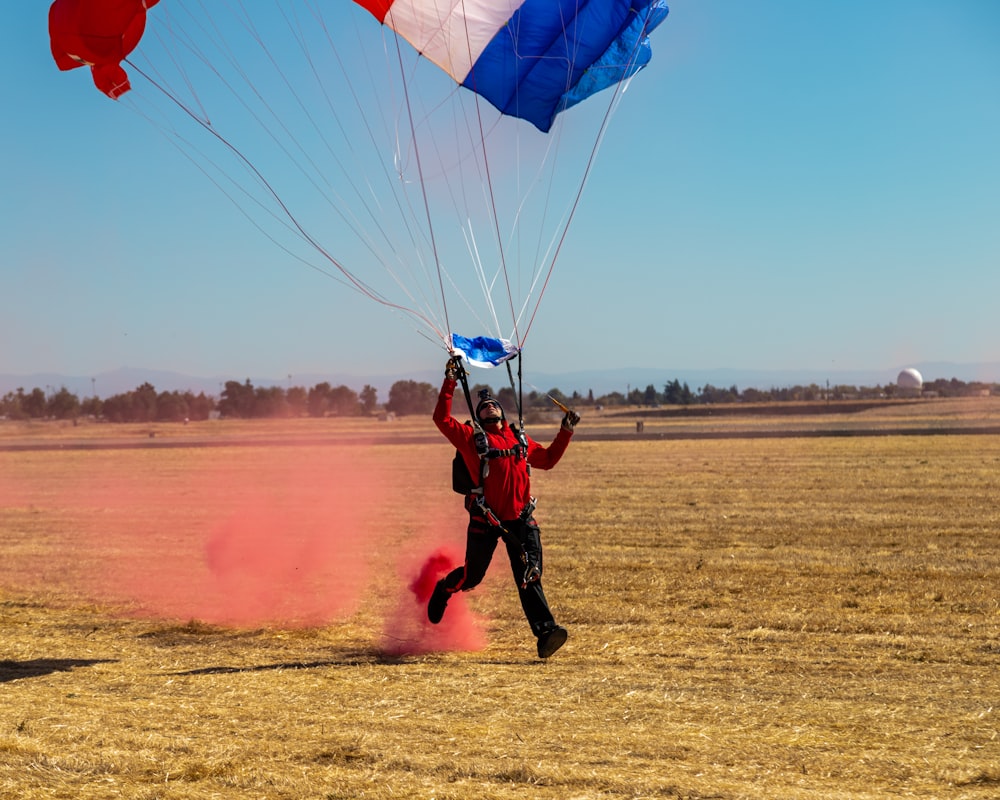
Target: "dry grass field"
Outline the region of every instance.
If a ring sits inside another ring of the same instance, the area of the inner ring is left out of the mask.
[[[557,618],[571,630],[568,644],[548,662],[538,660],[502,558],[480,588],[453,601],[439,629],[430,630],[408,587],[422,559],[438,548],[457,550],[464,540],[464,515],[447,486],[450,452],[428,420],[121,426],[0,423],[0,798],[258,799],[326,800],[364,798],[614,800],[629,798],[996,798],[1000,780],[1000,436],[980,431],[1000,424],[1000,408],[992,398],[892,406],[846,415],[685,419],[645,417],[645,437],[635,437],[635,418],[590,415],[560,466],[535,478],[546,557],[545,587]],[[849,431],[906,430],[909,434],[848,436]],[[545,442],[555,423],[529,431]],[[755,439],[761,431],[800,436]],[[586,439],[587,430],[620,438]]]

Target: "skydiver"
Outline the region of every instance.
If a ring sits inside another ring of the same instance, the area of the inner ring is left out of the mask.
[[[551,446],[543,446],[509,426],[500,403],[484,391],[475,411],[477,425],[464,424],[452,416],[452,401],[461,366],[454,357],[447,362],[444,379],[433,416],[435,424],[459,452],[475,487],[466,497],[465,504],[470,516],[467,532],[465,562],[438,581],[428,603],[427,617],[434,625],[441,621],[451,595],[458,591],[470,591],[483,580],[499,540],[504,541],[524,613],[537,640],[537,651],[540,658],[549,658],[566,642],[568,631],[555,622],[542,588],[542,548],[539,528],[534,518],[535,501],[530,492],[530,467],[552,469],[565,452],[580,417],[575,411],[567,410]]]

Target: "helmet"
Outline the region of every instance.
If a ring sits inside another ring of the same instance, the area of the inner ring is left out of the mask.
[[[501,419],[505,419],[504,411],[502,406],[490,393],[489,389],[484,389],[479,392],[480,400],[476,407],[475,413],[477,419],[481,421],[481,412],[486,405],[491,404],[496,405],[500,412]]]

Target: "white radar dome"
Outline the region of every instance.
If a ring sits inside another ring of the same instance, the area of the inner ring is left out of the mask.
[[[906,368],[901,371],[897,378],[897,384],[900,388],[909,389],[921,389],[923,380],[919,371],[913,368]]]

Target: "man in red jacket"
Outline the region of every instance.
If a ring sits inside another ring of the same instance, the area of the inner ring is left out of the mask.
[[[428,618],[433,623],[440,623],[451,594],[471,590],[484,579],[499,540],[504,541],[524,613],[536,638],[539,658],[547,658],[556,652],[568,638],[566,629],[556,624],[542,589],[542,548],[539,528],[533,516],[535,503],[530,491],[530,468],[551,469],[563,456],[580,416],[568,410],[550,447],[543,446],[509,426],[499,403],[492,396],[481,399],[475,411],[476,423],[470,426],[452,417],[452,402],[460,366],[455,360],[449,360],[433,418],[436,425],[461,454],[476,487],[465,499],[471,517],[467,531],[465,563],[449,573],[438,582],[428,604]]]

